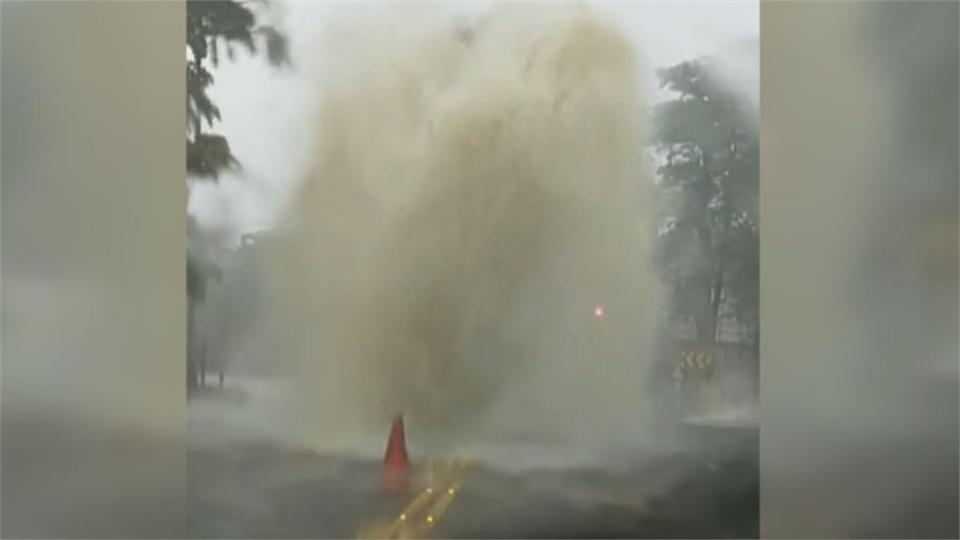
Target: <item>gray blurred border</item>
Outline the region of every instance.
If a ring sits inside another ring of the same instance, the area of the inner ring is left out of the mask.
[[[184,323],[185,301],[184,56],[185,8],[183,2],[0,2],[2,69],[2,220],[2,384],[2,537],[180,537],[184,529]]]
[[[957,537],[957,531],[957,116],[957,4],[953,2],[765,2],[761,8],[762,347],[761,534],[782,537]],[[3,161],[0,218],[2,281],[2,534],[6,537],[179,537],[183,526],[184,183],[183,178],[183,3],[34,3],[5,1],[0,6]]]
[[[957,538],[958,534],[958,347],[957,335],[958,100],[958,2],[794,2],[774,1],[761,4],[761,535],[767,537]]]

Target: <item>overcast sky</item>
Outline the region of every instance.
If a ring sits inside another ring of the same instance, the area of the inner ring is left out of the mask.
[[[206,184],[192,189],[189,210],[204,224],[214,228],[224,228],[234,240],[239,233],[268,229],[301,170],[310,139],[309,107],[312,81],[317,76],[304,74],[309,67],[306,53],[316,46],[319,29],[331,10],[344,7],[332,2],[293,1],[278,5],[274,12],[290,40],[293,69],[277,70],[269,67],[262,57],[252,58],[242,53],[232,62],[224,62],[214,72],[215,82],[208,93],[221,110],[222,122],[213,129],[226,135],[236,156],[244,166],[240,174],[225,174],[217,184]],[[757,0],[717,1],[667,1],[584,2],[620,25],[646,60],[652,100],[662,100],[667,96],[655,86],[654,69],[705,55],[717,56],[724,60],[731,82],[756,102],[758,95],[759,5]],[[483,11],[492,2],[446,3],[444,9],[473,12]]]

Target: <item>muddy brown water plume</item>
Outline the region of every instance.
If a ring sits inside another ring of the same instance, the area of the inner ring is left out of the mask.
[[[642,387],[650,359],[659,292],[650,262],[654,208],[649,170],[644,160],[643,102],[634,49],[614,26],[577,8],[540,6],[497,8],[467,23],[420,11],[332,23],[323,46],[324,83],[319,86],[316,147],[311,168],[279,233],[268,263],[280,334],[273,358],[296,378],[298,390],[290,408],[306,438],[319,447],[377,453],[393,414],[406,414],[411,448],[430,454],[460,453],[487,460],[514,460],[519,447],[547,448],[550,458],[580,462],[603,461],[611,449],[649,442],[647,423],[650,406]]]

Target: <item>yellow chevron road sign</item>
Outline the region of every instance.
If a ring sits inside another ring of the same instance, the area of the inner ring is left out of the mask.
[[[708,351],[699,349],[681,351],[678,364],[673,377],[678,380],[696,379],[703,380],[709,379],[712,375],[714,364],[714,359],[712,353]]]

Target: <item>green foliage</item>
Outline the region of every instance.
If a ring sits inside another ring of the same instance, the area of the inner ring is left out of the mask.
[[[217,178],[219,171],[231,167],[239,167],[239,163],[231,153],[226,138],[220,135],[208,134],[196,135],[193,141],[188,140],[186,152],[187,170],[197,177]]]
[[[255,15],[248,7],[252,3],[233,0],[187,0],[186,45],[191,57],[186,62],[186,167],[187,173],[195,178],[216,180],[221,170],[240,165],[232,153],[227,139],[217,133],[203,133],[203,122],[211,129],[221,117],[220,110],[207,95],[207,89],[215,80],[205,64],[208,58],[214,67],[220,62],[220,49],[225,46],[228,58],[234,58],[234,47],[240,44],[252,54],[258,53],[258,40],[264,43],[267,59],[274,67],[289,63],[287,40],[281,33],[271,26],[258,25]],[[195,330],[192,325],[194,304],[205,299],[208,280],[221,280],[221,270],[212,260],[199,238],[196,222],[188,215],[187,292],[189,302],[188,323],[187,384],[190,389],[197,387],[197,374],[194,355]]]
[[[272,26],[258,25],[253,12],[243,3],[233,0],[187,0],[187,47],[192,57],[186,64],[187,100],[187,173],[198,178],[216,179],[220,170],[239,164],[232,154],[227,140],[221,135],[203,133],[203,122],[211,129],[216,121],[220,120],[220,112],[207,94],[207,89],[215,80],[205,65],[207,58],[215,66],[219,64],[221,47],[226,46],[229,59],[233,58],[235,45],[241,45],[252,54],[258,53],[258,40],[263,42],[267,59],[272,65],[281,66],[289,63],[288,46],[285,36]]]
[[[740,323],[756,328],[759,272],[758,210],[758,148],[757,133],[744,106],[745,101],[719,84],[710,59],[698,59],[657,71],[663,86],[676,93],[675,99],[657,106],[653,113],[652,145],[660,163],[658,169],[659,184],[668,202],[662,219],[656,261],[672,292],[673,316],[694,319],[700,332],[713,340],[719,314],[732,311]]]
[[[262,26],[256,30],[256,33],[262,36],[266,46],[267,59],[271,64],[276,66],[289,65],[289,58],[288,43],[286,37],[273,27],[267,26]]]
[[[256,51],[252,33],[255,23],[255,17],[250,10],[234,0],[187,0],[187,44],[196,60],[206,58],[211,45],[222,39],[229,44],[236,43],[244,44],[251,53]]]

